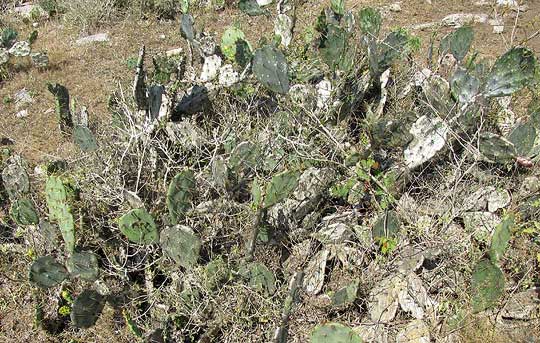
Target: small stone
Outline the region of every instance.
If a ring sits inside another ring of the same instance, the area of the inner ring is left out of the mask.
[[[514,294],[508,301],[503,309],[502,313],[502,317],[506,319],[529,320],[534,318],[538,318],[538,311],[540,308],[540,300],[539,298],[540,288],[536,287],[519,293]]]
[[[93,35],[92,35],[80,38],[75,41],[76,45],[83,45],[96,42],[108,42],[110,39],[108,33],[101,33]]]
[[[25,41],[19,41],[14,44],[9,50],[9,54],[10,54],[17,57],[24,57],[29,55],[31,51],[29,43]]]
[[[32,103],[33,99],[29,91],[24,88],[15,93],[14,98],[15,105],[16,109],[19,109],[23,107]]]
[[[504,31],[504,25],[495,25],[497,26],[493,26],[493,33],[498,34],[502,34]]]
[[[217,77],[222,63],[222,58],[217,55],[213,55],[205,58],[200,78],[202,82],[209,82],[213,80]]]
[[[506,190],[493,190],[495,191],[489,193],[486,200],[487,200],[488,206],[488,211],[493,213],[500,209],[502,209],[506,207],[510,204],[511,200],[511,198],[510,193]]]
[[[166,51],[165,55],[170,58],[170,57],[182,55],[183,53],[183,49],[181,48],[175,48],[177,49],[173,49]]]
[[[236,72],[231,64],[227,64],[223,66],[222,66],[219,71],[219,84],[225,87],[230,87],[234,85],[240,81],[240,77],[238,73],[239,72]]]
[[[457,14],[452,14],[445,17],[441,21],[443,25],[447,26],[456,27],[461,27],[468,24],[483,23],[487,23],[489,16],[485,14],[459,13]]]
[[[303,287],[306,293],[312,295],[316,295],[321,291],[324,284],[324,280],[327,260],[328,259],[329,251],[325,249],[320,251],[314,256],[312,258],[308,264],[305,270],[305,276],[303,282]]]
[[[393,276],[382,280],[379,284],[372,289],[369,295],[368,306],[368,310],[372,321],[377,322],[384,323],[392,321],[396,317],[398,306],[398,296],[401,289],[405,287],[403,279],[399,276]]]
[[[260,6],[266,6],[272,3],[274,1],[272,0],[257,0],[257,4]]]
[[[165,40],[166,39],[166,35],[164,34],[162,34],[158,37],[162,40]]]
[[[19,118],[23,118],[28,117],[29,114],[27,110],[25,109],[26,110],[22,110],[16,113],[16,117]]]
[[[396,343],[431,343],[431,338],[429,328],[423,321],[419,320],[415,320],[411,322],[397,334],[396,339]]]
[[[392,12],[401,12],[402,10],[400,3],[394,3],[389,6],[389,10]]]

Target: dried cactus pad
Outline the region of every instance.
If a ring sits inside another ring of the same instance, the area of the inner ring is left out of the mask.
[[[256,50],[253,59],[253,73],[261,84],[272,91],[282,94],[286,94],[290,87],[288,76],[288,66],[284,54],[277,48],[271,45],[267,45]]]
[[[177,224],[183,218],[185,214],[191,206],[191,201],[196,185],[195,176],[192,170],[184,170],[176,175],[171,182],[168,189],[166,201],[171,221],[173,224]]]
[[[30,200],[26,199],[21,199],[14,202],[11,207],[11,215],[15,222],[20,225],[34,225],[39,223],[39,218],[34,206]]]
[[[327,323],[329,324],[322,325],[315,328],[310,337],[310,343],[362,343],[362,339],[350,328],[338,323]]]
[[[161,247],[165,254],[171,258],[182,267],[187,268],[197,264],[201,245],[200,239],[194,234],[191,228],[184,226],[177,225],[172,227],[165,228],[161,233],[160,240]]]
[[[88,328],[94,325],[103,309],[105,301],[104,297],[96,291],[92,290],[84,290],[74,301],[70,317],[74,326],[80,328]]]
[[[149,245],[158,242],[159,236],[156,225],[152,216],[144,209],[133,209],[122,216],[119,220],[119,226],[122,233],[132,242],[139,244]]]
[[[98,259],[96,255],[90,252],[82,252],[78,253],[75,253],[67,260],[66,265],[68,272],[74,277],[79,277],[85,280],[92,281],[96,280],[99,274]]]
[[[34,261],[31,266],[29,275],[30,281],[35,283],[39,286],[43,288],[49,288],[55,286],[60,283],[67,278],[68,274],[66,269],[51,256],[43,256]]]

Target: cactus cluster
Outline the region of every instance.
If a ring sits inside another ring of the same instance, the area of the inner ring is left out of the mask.
[[[18,33],[9,27],[2,30],[0,38],[0,68],[8,64],[11,58],[18,58],[29,57],[33,65],[40,68],[48,67],[49,59],[46,53],[42,52],[32,52],[31,45],[37,38],[37,31],[32,31],[27,40],[23,40],[17,41]]]

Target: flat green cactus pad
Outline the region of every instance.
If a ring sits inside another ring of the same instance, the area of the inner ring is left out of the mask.
[[[144,209],[133,209],[119,218],[119,226],[122,233],[132,242],[139,244],[149,245],[157,242],[159,238],[157,227],[152,216]]]
[[[362,339],[350,328],[338,323],[329,323],[316,327],[311,334],[310,339],[310,343],[362,343]]]
[[[29,276],[30,280],[39,286],[43,288],[48,288],[53,287],[57,285],[67,278],[68,274],[66,269],[51,256],[44,256],[37,259],[31,264]]]
[[[94,325],[102,312],[105,302],[104,297],[96,291],[92,290],[84,290],[74,301],[70,317],[74,326],[80,328],[88,328]]]
[[[39,223],[39,217],[35,209],[33,204],[30,200],[26,199],[19,199],[12,204],[10,212],[12,217],[17,224],[22,225],[34,225]]]
[[[167,193],[166,201],[171,221],[173,224],[177,224],[184,216],[191,206],[191,202],[196,185],[195,174],[190,170],[184,170],[176,175],[170,183]]]
[[[288,66],[284,54],[277,48],[271,45],[267,45],[256,50],[254,54],[252,70],[258,81],[265,87],[274,92],[282,94],[286,94],[290,87],[288,76]]]
[[[99,274],[99,270],[98,259],[96,255],[90,252],[79,252],[74,254],[67,260],[66,265],[67,269],[73,277],[79,277],[85,280],[92,281],[96,280]]]
[[[176,226],[165,228],[160,235],[160,242],[162,249],[166,255],[173,259],[176,263],[185,268],[191,267],[197,264],[198,259],[201,246],[200,240],[188,226]]]
[[[471,286],[472,288],[472,302],[473,310],[475,313],[483,311],[492,307],[499,301],[504,292],[505,279],[502,271],[489,260],[482,260],[478,262],[473,271]]]

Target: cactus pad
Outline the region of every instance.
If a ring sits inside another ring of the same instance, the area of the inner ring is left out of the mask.
[[[119,226],[122,233],[132,242],[139,244],[149,245],[158,242],[159,236],[156,225],[152,216],[144,209],[133,209],[119,218]]]
[[[48,206],[51,219],[57,221],[68,251],[73,252],[75,245],[75,232],[74,219],[71,211],[71,207],[68,202],[68,191],[61,178],[53,175],[48,178],[45,188],[46,201]]]
[[[444,37],[441,41],[439,49],[439,55],[442,57],[448,53],[451,53],[458,61],[462,61],[467,54],[471,46],[472,42],[474,38],[474,30],[470,27],[466,26],[460,28],[455,31],[450,33]]]
[[[183,218],[190,207],[193,194],[196,186],[195,176],[192,170],[184,170],[176,175],[171,182],[168,189],[166,201],[169,212],[170,219],[173,224],[177,224]]]
[[[266,191],[264,199],[264,203],[263,207],[268,208],[278,203],[283,200],[291,193],[295,190],[298,185],[300,173],[296,171],[291,172],[284,172],[280,174],[275,175],[266,187]]]
[[[280,50],[273,46],[267,45],[255,51],[253,59],[253,72],[260,83],[271,91],[282,94],[286,94],[289,90],[288,67],[284,54]]]
[[[94,325],[102,311],[105,303],[104,297],[96,291],[92,290],[84,290],[74,301],[70,317],[74,326],[80,328],[88,328]]]
[[[74,277],[79,277],[85,280],[92,281],[96,280],[99,274],[98,259],[96,255],[90,252],[82,252],[78,253],[75,253],[67,260],[66,265],[68,272]]]
[[[85,152],[94,151],[98,148],[96,140],[93,134],[88,127],[83,126],[79,125],[75,125],[73,132],[73,137],[75,142],[81,149],[81,150]]]
[[[10,212],[12,217],[17,224],[22,225],[34,225],[39,223],[39,217],[31,201],[27,199],[19,199],[12,204]]]
[[[482,260],[478,262],[473,271],[471,286],[472,288],[472,300],[473,310],[475,313],[480,312],[493,307],[504,293],[505,281],[503,272],[489,260]]]
[[[51,256],[43,256],[34,261],[31,266],[29,276],[31,281],[35,283],[39,286],[43,288],[48,288],[53,287],[57,285],[67,278],[68,274],[66,269]]]
[[[315,329],[311,334],[310,339],[310,343],[362,343],[362,339],[350,328],[338,323],[329,323],[316,327]]]
[[[166,228],[161,232],[160,239],[160,243],[163,250],[166,255],[173,259],[176,263],[185,268],[188,268],[197,264],[201,244],[200,240],[189,227],[179,225]]]

